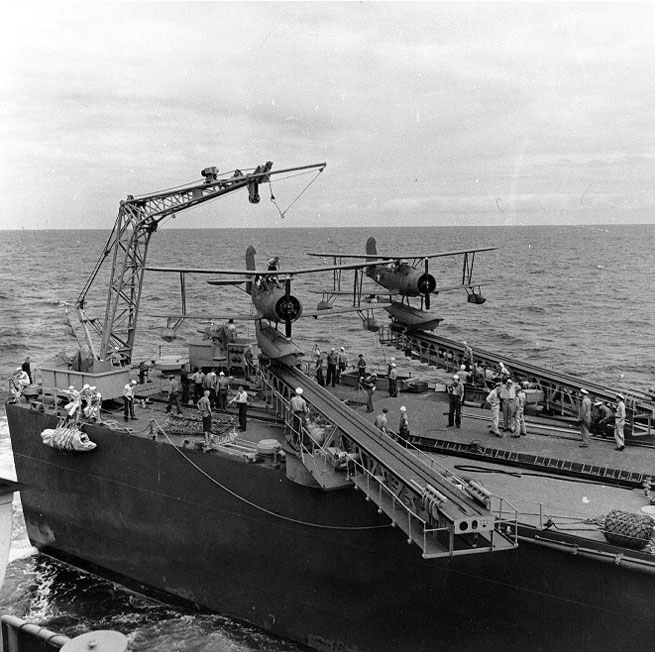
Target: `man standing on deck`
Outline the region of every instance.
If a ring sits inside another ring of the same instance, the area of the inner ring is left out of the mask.
[[[217,383],[217,409],[224,411],[227,410],[227,399],[229,387],[229,378],[225,376],[225,372],[220,371],[218,376]]]
[[[169,396],[167,405],[166,409],[166,413],[170,413],[172,409],[173,403],[176,406],[178,415],[183,415],[180,405],[179,399],[180,383],[174,375],[169,376]]]
[[[514,416],[516,392],[512,379],[508,377],[503,385],[502,383],[499,393],[503,415],[503,430],[514,432]]]
[[[298,387],[295,391],[295,395],[290,400],[290,410],[293,415],[293,431],[294,441],[299,444],[302,440],[302,429],[307,413],[307,406],[306,402],[302,396],[303,392],[302,388]]]
[[[124,421],[126,422],[130,419],[134,420],[136,419],[134,411],[134,388],[137,383],[137,380],[132,380],[125,385],[123,390],[124,408]]]
[[[410,434],[409,425],[406,406],[400,406],[400,418],[398,435],[401,444],[405,442],[408,442]]]
[[[388,432],[388,419],[387,415],[389,410],[385,407],[382,411],[382,413],[376,416],[375,422],[375,426],[385,434],[389,433]]]
[[[527,435],[525,419],[524,413],[527,400],[527,396],[523,386],[519,385],[517,390],[515,402],[515,413],[514,417],[515,431],[511,436],[516,438]]]
[[[326,385],[330,385],[335,388],[337,376],[338,355],[333,347],[327,357],[327,372]]]
[[[248,395],[247,391],[245,390],[243,386],[239,386],[236,396],[230,401],[230,405],[236,403],[238,407],[239,430],[245,432],[247,427],[247,417]]]
[[[389,397],[398,397],[398,373],[395,361],[389,364],[388,381]]]
[[[626,409],[623,395],[617,393],[617,401],[615,413],[615,422],[614,435],[617,446],[615,450],[623,451],[625,446],[624,428],[626,419]]]
[[[587,390],[583,388],[580,391],[583,397],[580,410],[580,420],[581,437],[582,443],[578,446],[583,447],[588,447],[591,424],[591,419],[592,403]]]
[[[492,419],[491,426],[492,434],[494,434],[498,437],[503,437],[499,431],[500,409],[500,400],[499,391],[501,386],[501,382],[497,382],[494,387],[489,393],[486,398],[486,402],[490,405],[492,413]]]
[[[375,374],[371,374],[367,373],[364,377],[359,379],[360,386],[364,389],[367,395],[367,399],[366,412],[371,414],[374,410],[373,403],[373,396],[376,389],[376,384],[377,378]]]
[[[336,374],[336,382],[340,383],[341,374],[346,372],[348,365],[348,358],[344,347],[342,346],[338,355],[338,362]]]
[[[466,370],[470,370],[472,367],[473,357],[473,353],[471,348],[466,341],[462,342],[464,348],[463,355],[463,362],[466,368]]]
[[[454,374],[453,380],[448,387],[449,403],[448,427],[456,426],[457,428],[461,428],[461,408],[464,398],[464,386],[460,379],[458,374]]]
[[[207,389],[205,389],[202,396],[197,403],[197,407],[201,416],[202,420],[205,443],[205,447],[209,447],[210,441],[212,420],[211,403],[209,397],[211,392]]]

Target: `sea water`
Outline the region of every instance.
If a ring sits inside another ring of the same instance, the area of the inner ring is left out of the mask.
[[[655,300],[651,282],[655,229],[653,225],[613,225],[605,226],[539,226],[399,228],[163,230],[152,237],[148,265],[243,269],[246,246],[255,246],[259,268],[273,255],[280,255],[282,271],[333,263],[331,258],[307,258],[307,252],[363,253],[367,237],[375,235],[381,255],[401,256],[493,246],[497,250],[476,254],[474,277],[484,282],[485,305],[467,304],[464,291],[441,293],[433,298],[431,309],[444,319],[438,330],[447,337],[579,377],[582,388],[587,379],[621,390],[647,390],[655,384],[652,338],[655,324]],[[36,554],[28,542],[17,496],[14,501],[14,528],[10,563],[0,595],[0,613],[11,613],[71,636],[93,629],[117,629],[128,634],[132,650],[219,651],[277,650],[289,652],[303,648],[224,617],[164,605]],[[76,301],[106,242],[109,231],[0,231],[0,262],[6,273],[0,289],[0,380],[0,399],[7,400],[9,375],[29,355],[38,378],[38,366],[58,352],[72,352],[76,347],[65,322],[67,309],[74,320]],[[187,311],[206,315],[206,319],[182,324],[179,340],[169,344],[156,340],[160,329],[167,324],[161,315],[180,312],[179,277],[146,271],[134,362],[185,351],[185,343],[208,325],[234,313],[251,313],[249,297],[237,287],[209,286],[203,277],[187,277]],[[353,361],[362,352],[372,368],[382,369],[394,351],[379,344],[375,334],[363,329],[357,314],[301,320],[294,324],[293,337],[307,354],[317,342],[322,349],[345,346]],[[321,299],[321,290],[332,288],[332,274],[297,276],[291,290],[309,310]],[[462,257],[431,259],[428,269],[443,287],[462,281]],[[106,295],[107,259],[85,295],[85,307],[91,316],[103,317]],[[0,476],[15,477],[4,407],[0,409]],[[239,321],[240,335],[254,337],[253,322]],[[399,361],[417,374],[430,372],[403,358]],[[352,288],[352,273],[343,273],[342,289]],[[345,306],[351,298],[341,296],[337,301]],[[377,319],[387,321],[382,310]]]

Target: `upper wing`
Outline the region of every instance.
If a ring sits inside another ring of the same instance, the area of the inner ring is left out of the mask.
[[[383,264],[396,261],[400,259],[427,259],[460,255],[485,251],[495,250],[497,247],[484,247],[480,248],[471,248],[460,250],[447,251],[423,254],[412,253],[402,254],[379,254],[375,255],[367,254],[321,253],[313,252],[306,255],[317,257],[346,258],[355,258],[376,261],[377,264]]]
[[[317,273],[336,270],[359,269],[367,265],[364,263],[352,263],[352,264],[315,267],[290,270],[275,270],[219,269],[197,268],[161,267],[146,267],[146,271],[188,274],[215,274],[238,275],[246,277],[251,276],[276,276],[281,279],[290,278],[296,275]],[[394,262],[395,259],[383,259],[376,261],[380,264],[386,264]],[[239,282],[230,280],[224,284],[228,284]]]

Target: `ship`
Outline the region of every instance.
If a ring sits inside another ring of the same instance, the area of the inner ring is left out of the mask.
[[[218,410],[209,439],[198,418],[173,414],[163,385],[135,378],[132,358],[148,243],[162,219],[203,202],[245,188],[252,203],[259,201],[258,186],[273,176],[272,162],[249,171],[220,175],[215,167],[204,168],[201,181],[179,189],[123,199],[111,237],[77,301],[82,346],[76,358],[42,365],[40,385],[24,387],[5,405],[28,537],[38,551],[148,594],[227,615],[315,649],[359,652],[537,650],[604,651],[649,649],[655,636],[655,617],[650,603],[655,586],[655,561],[650,538],[655,520],[649,515],[652,465],[648,456],[653,405],[646,396],[629,397],[630,430],[626,450],[619,452],[600,432],[589,450],[576,447],[576,415],[580,402],[580,380],[504,358],[515,375],[530,381],[532,408],[527,437],[492,437],[483,398],[467,404],[462,428],[435,428],[449,407],[446,388],[400,377],[400,396],[388,395],[384,369],[379,372],[376,408],[388,407],[391,421],[385,433],[377,427],[354,382],[345,376],[329,388],[316,382],[302,356],[290,354],[273,318],[256,330],[262,354],[255,374],[249,373],[241,355],[250,342],[206,340],[191,347],[190,366],[223,367],[251,396],[247,424],[238,431],[233,409]],[[379,330],[384,343],[439,369],[447,379],[463,363],[464,346],[395,320],[392,328]],[[112,264],[104,321],[87,315],[87,294],[105,260]],[[125,385],[135,386],[134,416],[121,404]],[[401,409],[411,417],[409,435],[394,426]],[[585,385],[597,398],[614,399],[611,388]],[[308,411],[299,416],[292,407],[299,388]],[[474,349],[477,360],[500,361],[493,353]]]

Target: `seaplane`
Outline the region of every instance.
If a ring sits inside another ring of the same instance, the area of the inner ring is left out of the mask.
[[[246,251],[246,269],[221,269],[162,267],[146,267],[149,272],[179,274],[182,312],[178,314],[152,315],[167,318],[167,325],[163,332],[170,338],[174,337],[177,329],[184,320],[212,320],[212,325],[201,332],[206,338],[220,339],[226,336],[225,325],[214,327],[213,322],[219,320],[254,321],[258,346],[264,357],[286,365],[294,366],[303,354],[292,339],[292,323],[303,317],[315,317],[361,311],[359,307],[351,306],[338,307],[329,302],[325,302],[314,310],[304,310],[302,303],[291,291],[292,279],[299,275],[322,273],[328,271],[356,269],[361,265],[355,263],[282,271],[272,264],[266,269],[256,269],[254,247],[249,246]],[[186,275],[207,275],[232,277],[207,280],[207,284],[222,286],[231,285],[243,290],[250,296],[254,310],[250,313],[227,312],[220,314],[193,313],[186,310]],[[280,324],[284,324],[284,334],[279,329]]]
[[[319,304],[332,303],[336,296],[344,294],[353,296],[353,305],[362,308],[362,304],[370,304],[364,326],[370,330],[379,330],[379,324],[372,315],[372,304],[381,304],[392,318],[392,326],[408,329],[433,330],[443,320],[430,311],[431,297],[445,291],[466,290],[468,303],[483,304],[486,300],[481,291],[481,286],[484,282],[472,281],[475,253],[497,249],[493,247],[473,248],[424,254],[378,255],[376,238],[368,237],[364,254],[312,252],[307,255],[333,260],[333,289],[322,291],[323,299]],[[439,285],[429,269],[431,259],[463,255],[462,282],[454,285]],[[343,261],[349,259],[365,259],[355,267],[353,291],[341,291]],[[410,298],[420,297],[420,309],[410,305]],[[364,285],[364,276],[377,284],[371,288]],[[385,292],[381,293],[378,286],[384,288]]]

